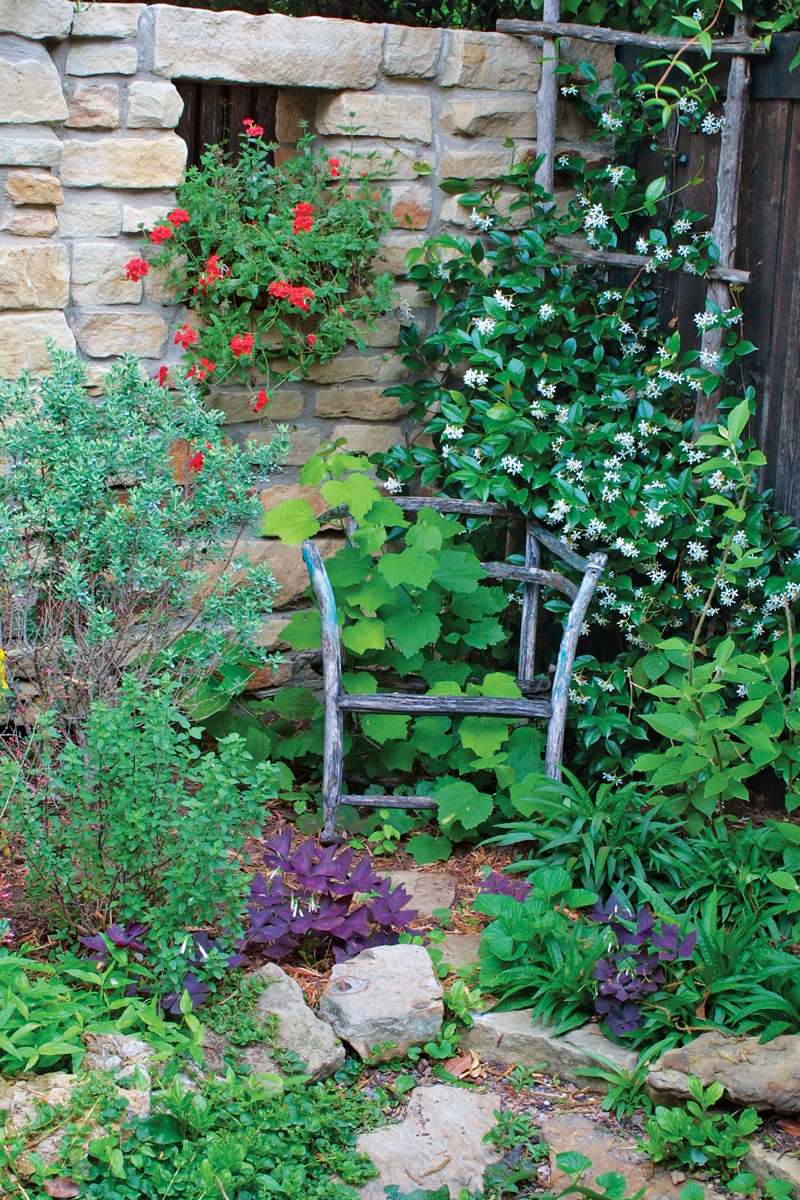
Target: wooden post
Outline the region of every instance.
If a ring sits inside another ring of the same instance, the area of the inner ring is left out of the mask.
[[[522,687],[523,683],[533,684],[535,672],[535,656],[540,594],[539,584],[527,584],[524,588],[524,596],[521,617],[520,643],[518,667],[518,684]],[[540,552],[533,528],[529,522],[526,526],[526,545],[525,564],[527,568],[540,568]]]
[[[537,124],[537,156],[546,155],[544,162],[537,169],[535,180],[548,193],[553,193],[556,119],[558,88],[556,49],[554,37],[543,36],[542,41],[542,62],[540,84],[536,102]],[[560,21],[560,0],[544,0],[543,16],[545,21],[556,22]]]
[[[722,131],[717,181],[717,199],[712,238],[720,253],[719,266],[724,269],[732,269],[737,245],[737,228],[745,127],[751,72],[749,58],[737,54],[731,61],[724,112],[725,123]],[[710,396],[699,392],[695,413],[695,433],[704,424],[716,421],[720,392],[717,388]],[[707,295],[722,311],[732,306],[732,293],[726,280],[714,279],[709,283]],[[716,327],[702,332],[701,351],[717,355],[723,346],[724,328]],[[749,18],[743,14],[736,14],[734,26],[734,37],[744,37],[749,27]]]
[[[323,824],[322,841],[326,844],[335,843],[339,840],[334,830],[340,802],[343,770],[343,714],[340,704],[342,690],[341,673],[341,656],[335,597],[319,551],[310,538],[302,543],[302,554],[309,572],[312,589],[320,609],[325,710],[322,804],[323,808]]]

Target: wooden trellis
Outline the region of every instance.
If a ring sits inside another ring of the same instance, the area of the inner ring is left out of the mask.
[[[731,56],[717,176],[716,209],[711,236],[719,251],[719,263],[709,271],[708,297],[722,309],[732,306],[730,283],[749,283],[749,272],[734,268],[745,126],[750,85],[750,57],[768,53],[762,41],[749,36],[749,19],[740,13],[735,19],[733,36],[714,39],[714,52]],[[544,0],[543,21],[503,20],[497,22],[497,31],[521,37],[542,39],[542,74],[537,100],[537,156],[545,156],[536,174],[536,182],[552,193],[554,172],[556,117],[558,96],[556,39],[564,37],[673,53],[696,53],[702,51],[697,38],[685,38],[621,31],[560,21],[560,0]],[[652,261],[649,256],[628,254],[602,249],[575,249],[569,248],[578,260],[626,268],[640,269]],[[695,412],[695,428],[715,420],[719,395],[715,391],[710,396],[700,393]],[[702,332],[701,349],[712,353],[719,352],[724,330],[716,327]]]

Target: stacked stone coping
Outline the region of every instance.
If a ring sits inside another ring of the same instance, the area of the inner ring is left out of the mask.
[[[382,265],[397,278],[397,309],[378,321],[365,354],[352,348],[314,370],[311,379],[277,390],[270,407],[271,418],[294,426],[287,472],[264,496],[267,506],[298,492],[297,469],[322,442],[345,436],[353,449],[371,453],[421,433],[400,420],[399,404],[382,390],[402,377],[402,364],[392,355],[408,305],[423,328],[430,328],[436,314],[403,278],[405,251],[436,232],[465,230],[470,213],[436,187],[436,179],[451,175],[489,180],[511,161],[503,140],[510,135],[523,155],[535,152],[535,97],[540,75],[540,44],[494,33],[367,24],[346,20],[203,11],[158,4],[83,3],[79,9],[69,0],[0,0],[0,378],[47,369],[47,337],[85,357],[91,386],[99,388],[110,365],[124,352],[135,352],[152,375],[162,363],[180,364],[171,333],[190,314],[172,304],[164,275],[153,268],[143,282],[126,280],[124,264],[144,249],[140,225],[148,230],[172,208],[188,149],[175,132],[183,107],[174,80],[194,79],[276,87],[279,156],[290,155],[304,118],[331,152],[345,157],[350,143],[341,128],[355,124],[355,152],[392,157],[390,197],[397,228],[387,236]],[[250,555],[270,559],[283,586],[278,607],[291,609],[307,585],[304,569],[295,549],[254,542]],[[235,440],[270,435],[251,418],[244,389],[224,386],[214,397]],[[558,149],[577,148],[595,156],[605,151],[587,145],[589,132],[566,106],[559,114]],[[569,62],[590,56],[601,78],[610,75],[614,52],[608,46],[563,42],[562,53]],[[265,645],[277,644],[280,620],[265,637]],[[421,160],[432,175],[420,176],[413,165]]]

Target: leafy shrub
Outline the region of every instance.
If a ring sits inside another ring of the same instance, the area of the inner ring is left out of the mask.
[[[265,800],[274,794],[271,769],[265,764],[253,766],[241,739],[234,735],[220,742],[217,752],[201,755],[194,742],[196,732],[176,704],[177,685],[165,680],[155,690],[128,676],[122,682],[116,707],[97,700],[85,724],[85,747],[68,742],[54,748],[49,723],[45,717],[34,736],[40,764],[33,770],[3,761],[0,774],[7,825],[26,863],[28,898],[50,927],[87,935],[111,922],[140,924],[139,937],[147,936],[153,968],[161,980],[174,988],[182,984],[194,930],[217,926],[228,949],[241,937],[249,882],[236,858],[248,837],[258,831]]]
[[[162,668],[182,681],[184,697],[196,700],[230,696],[259,665],[272,661],[253,644],[271,604],[275,583],[268,568],[236,565],[238,539],[260,512],[249,461],[268,471],[286,451],[285,432],[263,445],[248,447],[246,455],[222,437],[220,413],[207,412],[196,391],[187,383],[172,395],[142,376],[138,361],[128,358],[111,368],[104,393],[98,400],[86,391],[85,365],[73,356],[53,348],[53,372],[50,378],[0,382],[0,452],[10,467],[0,477],[0,631],[11,687],[18,672],[32,676],[46,706],[57,709],[69,734],[80,739],[80,725],[95,700],[116,698],[124,671],[143,679]],[[252,666],[234,666],[231,653],[235,644]]]
[[[705,1088],[696,1076],[689,1075],[688,1085],[691,1098],[685,1108],[657,1106],[654,1113],[647,1121],[647,1140],[640,1143],[641,1147],[655,1163],[663,1162],[695,1170],[699,1167],[707,1167],[727,1178],[735,1173],[739,1162],[748,1149],[747,1139],[762,1122],[754,1108],[745,1109],[737,1118],[728,1113],[715,1115],[708,1110],[722,1098],[724,1087],[718,1081]]]
[[[163,246],[153,263],[168,268],[177,299],[193,308],[199,332],[188,324],[175,337],[185,345],[191,373],[210,385],[232,375],[246,383],[265,377],[267,390],[289,377],[305,377],[312,366],[333,356],[352,340],[363,350],[372,319],[390,307],[393,282],[387,272],[376,277],[371,269],[390,219],[382,191],[376,191],[375,176],[383,166],[372,156],[340,159],[312,151],[314,135],[301,136],[296,154],[277,167],[270,163],[272,149],[251,124],[238,161],[231,164],[218,145],[207,148],[200,168],[190,168],[178,191],[178,209],[149,238]],[[266,391],[257,412],[268,402]]]
[[[272,871],[266,880],[261,874],[252,880],[249,904],[249,927],[245,944],[259,946],[266,957],[276,959],[284,958],[299,946],[332,946],[337,962],[372,946],[392,944],[416,916],[416,911],[406,909],[409,897],[402,885],[391,891],[391,878],[378,876],[373,870],[370,857],[366,855],[353,867],[353,849],[337,850],[335,846],[319,848],[311,838],[291,853],[292,831],[286,828],[265,846],[264,863]]]

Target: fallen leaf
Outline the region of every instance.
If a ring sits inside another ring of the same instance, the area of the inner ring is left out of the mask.
[[[61,1200],[80,1196],[80,1186],[74,1183],[71,1179],[64,1177],[53,1177],[55,1178],[45,1180],[42,1186],[44,1192],[49,1196]]]
[[[458,1078],[470,1071],[473,1066],[473,1061],[470,1053],[462,1056],[453,1058],[445,1062],[444,1067],[447,1072]]]
[[[796,1137],[800,1137],[800,1124],[799,1122],[787,1118],[776,1121],[778,1127],[791,1136]]]

